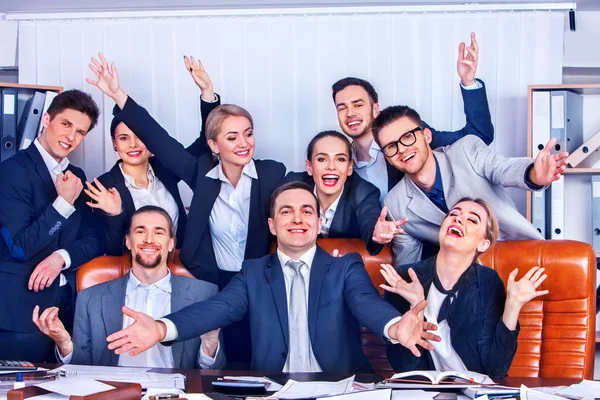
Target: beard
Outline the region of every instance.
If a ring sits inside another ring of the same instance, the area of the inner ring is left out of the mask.
[[[160,265],[162,261],[162,257],[159,253],[153,261],[148,261],[148,262],[143,259],[140,253],[135,254],[135,261],[144,268],[152,269],[155,268]]]

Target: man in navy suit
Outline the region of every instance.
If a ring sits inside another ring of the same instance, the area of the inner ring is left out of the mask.
[[[86,135],[96,124],[99,114],[98,107],[90,95],[78,90],[69,90],[57,95],[42,118],[43,131],[30,147],[21,151],[0,165],[0,230],[2,237],[0,241],[0,359],[25,359],[36,362],[54,359],[52,341],[40,332],[31,320],[30,316],[35,305],[45,308],[58,305],[61,310],[61,318],[70,329],[72,324],[76,268],[101,253],[100,243],[94,232],[94,224],[90,209],[81,193],[85,176],[81,169],[69,164],[68,155],[78,147]]]
[[[131,326],[108,337],[109,349],[116,349],[117,354],[139,354],[159,342],[182,341],[241,319],[245,314],[249,314],[252,349],[252,369],[264,371],[302,372],[339,372],[346,373],[371,371],[370,365],[361,347],[359,325],[363,324],[381,336],[401,344],[419,354],[416,345],[433,348],[427,340],[439,340],[438,336],[426,331],[436,327],[417,316],[426,304],[425,300],[402,316],[378,295],[359,255],[354,253],[338,258],[331,256],[316,245],[316,239],[321,227],[318,201],[310,187],[305,182],[288,182],[274,191],[271,200],[269,227],[279,243],[277,252],[259,259],[245,261],[242,269],[218,295],[201,303],[196,303],[157,321],[146,315],[124,307],[123,312],[137,321]]]

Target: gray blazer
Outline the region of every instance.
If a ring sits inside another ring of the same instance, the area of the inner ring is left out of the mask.
[[[480,198],[488,202],[492,208],[499,222],[499,240],[544,239],[528,220],[518,212],[505,187],[515,187],[531,191],[525,182],[525,172],[534,160],[527,158],[508,158],[492,151],[482,140],[475,136],[468,135],[449,146],[432,151],[439,164],[446,202],[450,209],[462,197]],[[403,226],[405,234],[395,236],[393,242],[394,263],[395,267],[421,260],[422,241],[439,244],[439,230],[445,215],[422,191],[412,180],[405,176],[385,197],[384,202],[389,211],[389,217],[395,221],[408,216],[408,222]]]
[[[119,356],[108,349],[106,340],[107,336],[122,329],[123,319],[122,307],[125,303],[125,296],[129,273],[118,279],[93,286],[84,290],[78,294],[75,313],[73,338],[74,348],[71,363],[89,365],[117,366]],[[214,284],[192,278],[171,274],[172,291],[171,304],[171,312],[176,312],[189,305],[208,299],[218,293],[218,288]],[[176,343],[171,347],[173,354],[175,368],[198,368],[197,361],[200,349],[201,341],[200,336],[186,341]],[[224,352],[220,346],[212,369],[223,369],[226,363]]]

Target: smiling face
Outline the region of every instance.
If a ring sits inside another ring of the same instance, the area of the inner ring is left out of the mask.
[[[362,136],[367,133],[370,133],[373,120],[379,113],[379,105],[376,103],[373,105],[366,90],[360,86],[356,85],[346,87],[335,95],[335,103],[337,111],[338,122],[343,132],[354,139]]]
[[[416,142],[409,146],[398,143],[398,153],[391,157],[386,157],[393,166],[400,171],[408,175],[413,175],[419,173],[426,163],[428,157],[432,157],[431,149],[429,145],[431,142],[431,131],[426,128],[415,132]],[[409,118],[403,117],[398,119],[382,128],[379,132],[379,141],[382,148],[391,143],[396,142],[404,135],[419,126]]]
[[[57,114],[52,119],[48,113],[45,113],[42,119],[43,131],[39,138],[39,141],[43,148],[57,161],[67,156],[78,147],[89,130],[92,122],[89,116],[79,111],[67,108]]]
[[[341,193],[348,176],[351,175],[353,170],[347,143],[339,138],[330,136],[326,136],[315,142],[312,152],[312,159],[306,161],[306,167],[308,174],[312,176],[317,190],[317,194],[320,199],[324,196],[331,196],[335,197]]]
[[[484,252],[490,246],[491,242],[486,236],[486,231],[490,217],[485,208],[473,201],[461,201],[452,208],[442,223],[439,234],[440,247],[444,249],[452,249],[467,254],[474,254],[478,252]]]
[[[208,143],[213,153],[218,154],[222,163],[237,166],[243,166],[249,163],[254,154],[255,142],[252,125],[248,118],[241,116],[228,116],[222,123],[215,140],[209,139]]]
[[[144,144],[125,124],[121,122],[117,126],[114,133],[113,144],[119,156],[123,161],[124,164],[129,165],[140,165],[146,163],[151,155]]]
[[[321,223],[314,195],[309,191],[302,189],[289,189],[280,193],[275,200],[273,217],[268,220],[269,226],[271,233],[277,237],[278,246],[281,251],[290,257],[300,256],[315,245],[317,236],[320,232],[321,228]]]
[[[134,215],[131,222],[131,227],[126,237],[126,245],[131,251],[134,268],[137,266],[144,268],[152,269],[160,266],[166,268],[167,264],[168,253],[173,250],[175,244],[175,240],[170,234],[169,222],[165,216],[157,212],[150,211]]]

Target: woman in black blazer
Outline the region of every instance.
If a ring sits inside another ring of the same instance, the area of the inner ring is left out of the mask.
[[[385,243],[389,243],[393,239],[393,235],[402,232],[400,226],[406,221],[386,221],[387,208],[382,209],[379,199],[380,191],[372,184],[353,172],[353,162],[351,156],[351,145],[347,137],[336,131],[323,131],[318,134],[309,142],[306,152],[306,172],[290,172],[286,177],[286,181],[302,181],[311,185],[314,189],[320,204],[320,211],[322,219],[322,226],[321,237],[340,238],[361,238],[366,244],[368,252],[372,255],[378,254]]]
[[[396,372],[415,370],[467,370],[485,374],[493,378],[506,377],[516,351],[519,328],[518,317],[522,306],[536,297],[548,294],[547,290],[536,290],[547,277],[543,268],[532,267],[519,282],[515,280],[518,270],[511,271],[507,284],[507,297],[503,282],[496,271],[476,263],[477,257],[494,243],[498,234],[498,223],[488,204],[480,199],[473,200],[464,198],[451,209],[440,228],[440,250],[438,255],[411,265],[400,266],[397,271],[389,265],[383,266],[382,273],[388,284],[380,286],[386,290],[385,296],[402,314],[424,299],[428,301],[424,314],[425,319],[437,325],[441,341],[433,343],[434,351],[424,350],[420,357],[416,357],[409,351],[404,351],[400,345],[387,344],[387,357]]]
[[[191,154],[153,119],[147,111],[121,90],[115,65],[110,66],[100,53],[100,61],[93,59],[90,67],[97,77],[97,81],[87,79],[115,101],[117,116],[139,137],[159,160],[180,179],[187,183],[193,192],[187,224],[180,253],[180,259],[190,272],[199,279],[215,283],[222,289],[241,268],[243,260],[262,257],[270,253],[272,238],[268,225],[270,193],[284,181],[286,167],[281,163],[271,160],[253,160],[255,145],[252,116],[245,110],[232,104],[216,107],[206,120],[206,139],[210,152],[205,151],[198,155]],[[249,333],[246,322],[246,327],[225,329],[224,335],[228,361],[248,362],[250,353]],[[203,70],[203,66],[187,58],[186,64],[196,82],[196,74]],[[234,334],[238,338],[229,340],[227,331]],[[227,262],[227,266],[218,263],[217,259]]]

